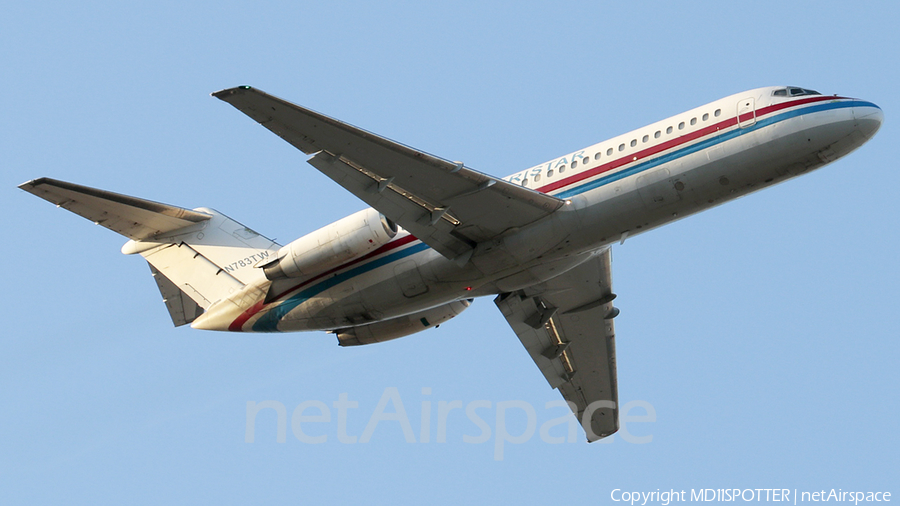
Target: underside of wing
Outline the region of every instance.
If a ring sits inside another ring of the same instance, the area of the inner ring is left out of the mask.
[[[448,258],[467,258],[478,243],[494,238],[509,230],[528,225],[550,214],[564,204],[562,200],[501,180],[409,147],[248,87],[238,87],[214,93],[215,97],[227,102],[305,153],[315,155],[308,162],[387,217]]]
[[[183,208],[48,178],[40,178],[18,185],[24,190],[133,240],[140,241],[171,231],[180,229],[209,219],[210,215]]]
[[[608,250],[596,254],[575,268],[547,282],[515,292],[502,294],[494,301],[551,386],[558,389],[573,410],[586,433],[590,442],[610,435],[618,430],[618,405],[615,350],[615,339],[613,319],[619,312],[612,304],[613,298],[610,271],[610,254]]]

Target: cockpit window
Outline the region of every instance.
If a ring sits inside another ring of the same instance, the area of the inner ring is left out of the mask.
[[[812,90],[795,87],[790,87],[790,88],[774,90],[773,96],[783,97],[788,96],[795,97],[799,96],[812,95],[820,95],[820,93],[816,91]]]
[[[793,88],[789,88],[790,94],[793,98],[795,96],[812,95],[821,95],[817,91],[799,88],[795,88],[791,87]]]

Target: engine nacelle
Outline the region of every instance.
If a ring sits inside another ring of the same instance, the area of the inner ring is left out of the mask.
[[[279,250],[275,261],[262,266],[266,277],[271,280],[288,277],[307,277],[323,273],[346,262],[360,257],[388,243],[398,232],[397,226],[374,209],[369,208],[349,216],[302,237],[284,246]]]
[[[448,304],[409,315],[361,326],[342,329],[336,331],[340,346],[354,346],[382,342],[406,336],[438,325],[456,316],[469,307],[473,299],[453,301]]]

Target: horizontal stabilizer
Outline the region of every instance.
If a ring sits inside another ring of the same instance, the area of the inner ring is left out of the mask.
[[[179,207],[48,178],[40,178],[18,185],[22,189],[131,239],[139,241],[208,220],[211,215]]]

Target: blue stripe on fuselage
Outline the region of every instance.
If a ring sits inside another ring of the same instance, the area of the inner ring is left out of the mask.
[[[829,110],[851,107],[879,107],[871,102],[853,100],[824,103],[792,110],[757,121],[753,126],[745,128],[735,126],[733,130],[724,133],[716,134],[689,146],[669,152],[656,158],[643,162],[561,192],[552,194],[559,198],[568,198],[594,189],[609,183],[620,180],[726,141],[788,119],[803,115]],[[297,293],[278,305],[270,309],[253,324],[252,330],[256,332],[278,332],[277,323],[292,310],[313,296],[354,277],[430,248],[425,243],[419,243],[332,277]]]
[[[710,147],[782,121],[799,116],[829,110],[850,107],[870,106],[878,108],[874,103],[856,101],[837,102],[825,103],[796,109],[763,119],[758,119],[755,125],[745,128],[735,126],[733,130],[713,136],[689,146],[668,153],[648,161],[639,163],[609,175],[603,176],[579,186],[553,194],[556,197],[564,199],[589,191],[609,183],[617,181]]]
[[[280,304],[270,309],[253,324],[252,330],[256,332],[278,332],[277,323],[292,310],[310,298],[322,292],[347,280],[395,261],[425,250],[429,248],[426,244],[420,242],[399,251],[389,254],[365,264],[336,275],[301,291],[285,300]]]

